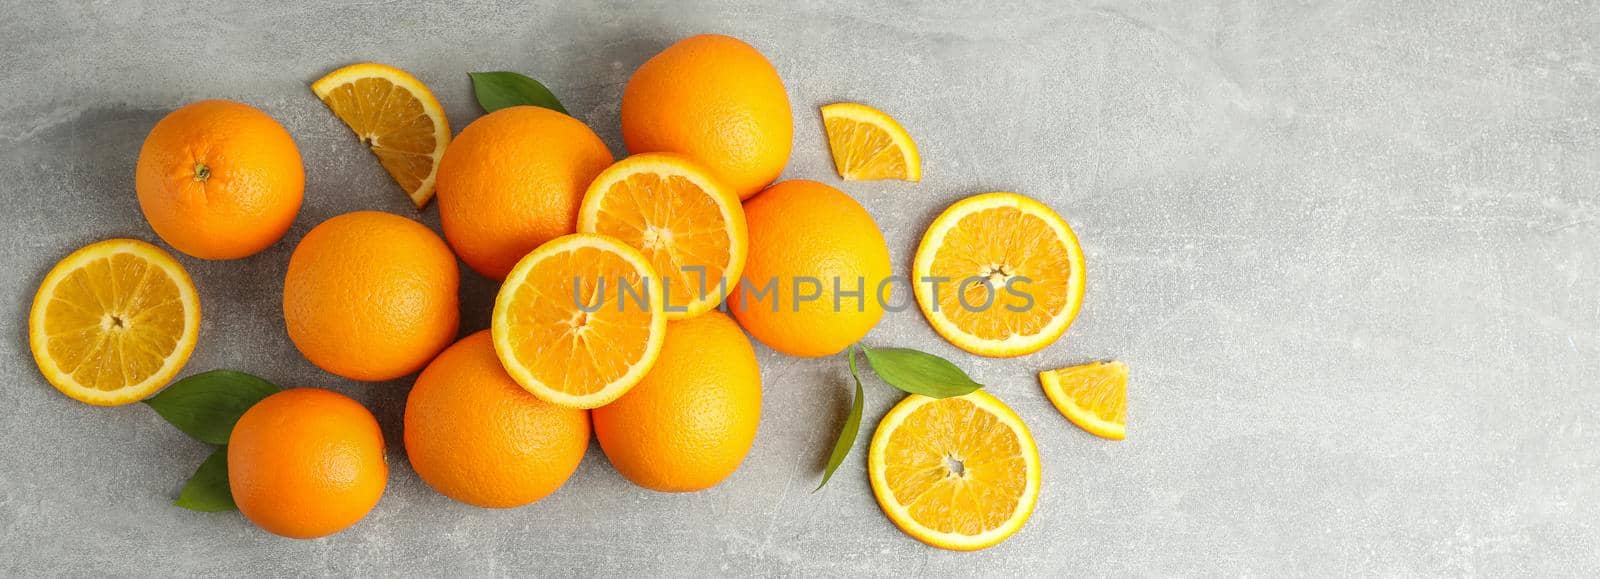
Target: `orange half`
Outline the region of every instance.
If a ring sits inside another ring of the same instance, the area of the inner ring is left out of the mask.
[[[508,275],[497,296],[490,321],[495,351],[508,374],[525,390],[555,405],[586,409],[602,406],[620,397],[640,381],[658,357],[665,332],[666,318],[656,275],[646,256],[614,238],[581,232],[553,239],[522,258]]]
[[[71,398],[94,405],[109,406],[137,402],[160,390],[181,370],[195,347],[199,330],[200,306],[195,288],[187,272],[168,253],[148,243],[130,239],[112,239],[85,246],[63,259],[48,273],[35,296],[29,318],[30,348],[41,372],[52,385]]]
[[[378,158],[380,163],[418,208],[425,206],[434,194],[438,164],[450,140],[451,131],[441,105],[428,88],[409,73],[391,66],[374,63],[360,63],[335,70],[312,84],[311,89],[360,139]]]
[[[1055,211],[1034,200],[1014,193],[999,192],[976,195],[955,203],[934,220],[923,237],[914,259],[914,293],[924,314],[936,331],[956,346],[975,354],[998,357],[1020,356],[1040,350],[1057,340],[1073,321],[1082,304],[1085,282],[1084,255],[1073,231]]]
[[[667,319],[682,319],[697,316],[716,307],[736,285],[743,270],[748,249],[746,221],[738,196],[692,160],[675,154],[651,153],[630,156],[602,172],[590,185],[580,208],[578,231],[611,236],[641,251],[663,278]]]
[[[974,550],[996,545],[1018,531],[1032,514],[1040,490],[1041,468],[1036,443],[1020,418],[1007,405],[981,389],[965,396],[937,399],[911,394],[891,410],[878,425],[869,450],[869,472],[872,489],[884,513],[905,532],[930,545],[952,550]]]

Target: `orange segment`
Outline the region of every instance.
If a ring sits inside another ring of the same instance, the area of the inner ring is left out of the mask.
[[[920,181],[921,173],[920,155],[908,132],[893,118],[874,108],[856,103],[837,103],[822,107],[821,112],[833,159],[838,173],[845,180],[899,179],[909,181]]]
[[[1127,366],[1120,361],[1100,362],[1041,372],[1039,376],[1044,391],[1056,408],[1075,424],[1094,435],[1113,440],[1125,439]]]
[[[749,249],[744,211],[736,195],[695,162],[676,154],[648,153],[625,158],[600,174],[589,187],[579,213],[578,231],[612,236],[643,252],[666,285],[666,314],[669,320],[694,317],[716,307],[737,284]]]
[[[495,351],[510,376],[525,390],[551,403],[574,408],[596,408],[617,399],[640,381],[657,358],[664,336],[666,318],[656,276],[646,256],[612,237],[581,233],[559,237],[534,250],[515,265],[498,293],[491,320]]]
[[[886,515],[902,530],[929,545],[954,550],[977,550],[1000,543],[1021,528],[1032,513],[1040,488],[1040,463],[1035,442],[1020,418],[998,399],[981,390],[959,397],[939,399],[909,395],[881,420],[869,449],[869,473],[875,496]]]
[[[437,166],[450,140],[450,129],[442,107],[427,87],[405,71],[386,65],[362,62],[336,70],[311,84],[312,91],[371,149],[387,172],[405,191],[418,208],[424,207],[434,194]]]
[[[75,400],[102,406],[122,405],[144,399],[168,383],[185,364],[196,343],[200,313],[198,297],[189,276],[170,254],[146,242],[128,239],[111,239],[83,247],[58,263],[46,276],[35,297],[29,319],[30,346],[41,372],[54,387]]]
[[[1049,207],[1016,193],[987,193],[965,199],[948,208],[929,227],[917,251],[913,267],[918,283],[913,285],[920,307],[934,329],[956,346],[975,354],[1007,357],[1025,355],[1050,345],[1065,332],[1081,306],[1084,284],[1084,262],[1082,250],[1068,224]]]

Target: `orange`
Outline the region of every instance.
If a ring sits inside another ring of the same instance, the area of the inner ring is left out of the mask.
[[[665,282],[667,319],[691,318],[716,307],[736,284],[745,262],[748,245],[744,211],[737,197],[695,162],[676,154],[646,153],[624,159],[601,173],[589,187],[579,214],[578,231],[610,235],[645,253]]]
[[[590,409],[612,402],[638,383],[658,357],[665,332],[666,317],[656,275],[646,256],[616,239],[604,235],[579,233],[557,238],[526,255],[509,274],[498,293],[490,320],[495,350],[507,373],[524,389],[545,400],[565,407]]]
[[[834,354],[865,337],[884,315],[883,305],[892,298],[890,261],[884,238],[873,219],[860,204],[836,189],[813,181],[793,180],[780,183],[745,203],[750,249],[740,286],[729,295],[729,311],[750,334],[773,349],[788,355],[814,357]]]
[[[138,157],[135,187],[142,213],[159,237],[181,252],[203,259],[235,259],[252,255],[275,243],[289,229],[301,205],[304,185],[302,158],[291,136],[276,120],[249,105],[225,100],[204,100],[181,107],[160,120],[145,139]]]
[[[417,379],[407,399],[404,418],[404,442],[409,460],[421,479],[441,494],[471,505],[489,508],[510,508],[536,502],[558,489],[574,473],[585,453],[590,438],[590,419],[587,412],[553,405],[526,392],[507,375],[496,357],[490,332],[481,331],[460,340],[435,358]]]
[[[197,341],[201,309],[194,286],[187,272],[166,252],[145,242],[128,239],[113,239],[91,244],[70,254],[49,271],[35,295],[29,317],[29,342],[35,360],[46,379],[58,390],[76,400],[100,406],[122,405],[141,400],[161,389],[183,368]]]
[[[325,389],[299,388],[279,392],[261,400],[244,413],[233,427],[227,448],[228,480],[233,500],[246,518],[268,532],[291,538],[309,539],[334,534],[358,522],[379,502],[388,478],[384,439],[377,421],[365,407],[347,396]]]
[[[1123,440],[1125,436],[1126,412],[1126,393],[1128,370],[1127,365],[1119,361],[1099,362],[1040,372],[1039,377],[1044,391],[1054,406],[1073,423],[1094,435],[1111,440]]]
[[[876,109],[859,103],[837,103],[822,107],[821,112],[836,170],[844,180],[899,179],[909,181],[921,181],[921,159],[915,144],[908,133],[895,119]]]
[[[881,509],[902,531],[930,545],[951,550],[978,550],[998,544],[1019,530],[1033,513],[1040,489],[1041,469],[1036,443],[1024,423],[1008,406],[987,392],[979,390],[963,396],[939,399],[909,394],[880,421],[869,448],[868,468],[871,485]]]
[[[953,204],[931,223],[917,250],[913,267],[915,295],[923,313],[935,330],[953,344],[975,354],[999,357],[1022,356],[1039,350],[1056,341],[1066,331],[1082,305],[1085,281],[1084,255],[1073,231],[1055,211],[1032,199],[1014,193],[999,192],[976,195]]]
[[[445,243],[428,228],[410,219],[383,212],[359,211],[334,217],[316,226],[302,239],[290,258],[284,283],[283,310],[288,336],[310,362],[333,374],[362,381],[386,381],[418,371],[454,339],[458,326],[458,272],[455,260]]]
[[[683,39],[646,61],[630,78],[624,90],[621,107],[622,134],[629,153],[672,152],[684,154],[710,169],[742,199],[751,197],[776,180],[789,160],[793,138],[792,112],[784,84],[770,62],[753,47],[734,37],[706,34]]]
[[[335,70],[312,84],[311,89],[360,139],[379,158],[380,163],[419,209],[434,196],[437,167],[450,140],[450,127],[441,106],[430,90],[412,75],[392,66],[374,63],[359,63]]]
[[[645,488],[668,492],[696,491],[716,485],[739,467],[753,444],[761,414],[761,378],[754,351],[741,329],[725,315],[714,311],[697,317],[669,322],[660,356],[641,382],[618,400],[592,411],[596,435],[609,461],[625,478]]]
[[[592,180],[614,160],[604,143],[583,123],[564,114],[540,107],[520,106],[501,109],[473,121],[448,147],[439,167],[437,191],[442,229],[448,242],[466,264],[485,277],[501,281],[521,257],[547,241],[575,231],[582,195]]]

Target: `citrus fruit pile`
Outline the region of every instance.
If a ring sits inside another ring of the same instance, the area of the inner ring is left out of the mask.
[[[418,78],[388,65],[365,63],[340,68],[311,84],[311,90],[362,142],[420,211],[437,197],[442,236],[410,217],[360,210],[323,220],[297,241],[283,276],[282,323],[292,344],[312,365],[352,381],[385,381],[416,374],[405,404],[403,445],[414,472],[434,490],[457,501],[490,509],[531,504],[557,491],[575,471],[593,435],[618,473],[641,487],[670,493],[706,489],[733,475],[753,446],[762,412],[761,371],[749,335],[779,353],[810,358],[852,351],[885,315],[896,277],[883,234],[866,209],[834,186],[811,180],[778,181],[790,158],[794,129],[789,95],[773,65],[754,47],[728,36],[700,35],[673,44],[638,67],[621,96],[621,133],[630,155],[618,160],[588,125],[566,113],[542,85],[513,73],[473,74],[474,82],[528,82],[538,90],[477,93],[487,112],[453,136],[440,103]],[[166,390],[197,345],[202,312],[192,280],[172,254],[143,241],[115,239],[86,246],[61,260],[40,285],[29,319],[32,352],[46,380],[69,397],[98,406],[146,401],[175,426],[219,448],[187,486],[178,504],[202,510],[237,509],[265,531],[296,539],[330,535],[361,521],[382,496],[390,473],[379,423],[360,403],[327,389],[278,387],[242,373],[217,371],[194,375]],[[868,450],[869,479],[884,513],[910,536],[947,549],[976,549],[996,544],[1023,527],[1041,486],[1039,451],[1022,419],[975,382],[960,394],[903,387],[900,380],[937,380],[954,365],[909,363],[887,370],[870,354],[880,378],[910,393],[879,423]],[[1038,201],[1012,193],[987,193],[955,203],[929,225],[909,273],[916,300],[933,328],[957,347],[984,356],[1019,356],[1039,351],[1062,336],[1083,304],[1084,254],[1063,218]],[[135,187],[145,220],[166,245],[196,259],[239,260],[274,246],[298,215],[307,176],[293,139],[273,118],[241,102],[201,101],[177,109],[153,127],[140,152]],[[887,114],[864,104],[834,103],[819,110],[836,170],[843,179],[921,180],[922,160],[907,130]],[[1123,438],[1126,366],[1110,363],[1041,372],[1046,395],[1071,421],[1105,438]],[[460,338],[459,260],[477,274],[501,283],[487,328]],[[549,101],[507,102],[506,94],[545,94]]]

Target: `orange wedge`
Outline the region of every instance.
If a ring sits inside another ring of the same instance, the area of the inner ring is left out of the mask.
[[[608,235],[642,251],[665,283],[666,318],[681,319],[693,317],[715,308],[736,285],[742,272],[748,249],[746,222],[738,196],[711,176],[709,172],[684,156],[661,153],[633,155],[604,170],[589,186],[579,213],[578,231]]]
[[[996,192],[977,195],[955,203],[934,220],[923,237],[914,259],[914,292],[923,313],[935,330],[957,347],[979,355],[1003,357],[1026,355],[1050,345],[1066,331],[1081,306],[1085,283],[1084,256],[1076,237],[1065,221],[1050,208],[1030,198],[1013,193]]]
[[[867,180],[896,179],[908,181],[921,181],[921,159],[915,144],[906,130],[890,116],[874,108],[859,103],[837,103],[821,107],[824,126],[837,172],[844,180]]]
[[[384,64],[360,63],[335,70],[312,84],[311,89],[375,154],[384,168],[405,191],[416,207],[421,208],[433,197],[438,164],[450,140],[450,128],[441,106],[428,88],[405,71]]]
[[[666,327],[664,304],[653,267],[646,256],[616,239],[602,235],[581,233],[555,238],[523,257],[508,275],[497,296],[490,321],[495,351],[508,374],[525,390],[555,405],[586,409],[602,406],[620,397],[640,381],[658,357]]]
[[[41,372],[54,387],[73,399],[100,406],[115,406],[139,401],[161,389],[181,370],[195,347],[199,328],[200,304],[189,274],[166,252],[146,242],[128,239],[112,239],[85,246],[61,260],[46,276],[34,298],[29,320],[30,347]]]
[[[1055,407],[1073,423],[1094,435],[1113,440],[1125,439],[1127,366],[1119,361],[1093,363],[1041,372],[1039,376],[1044,391]]]
[[[998,544],[1019,530],[1030,517],[1039,495],[1041,469],[1036,443],[1020,418],[1004,403],[981,389],[965,396],[937,399],[910,394],[880,421],[869,448],[869,477],[875,496],[884,513],[905,532],[929,545],[952,550],[977,550]]]

